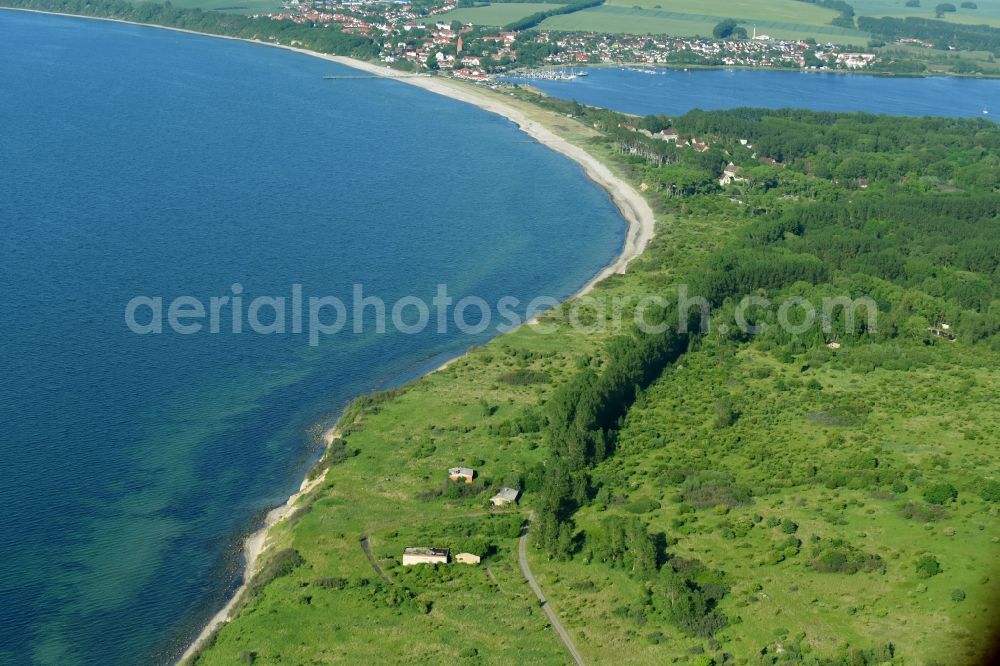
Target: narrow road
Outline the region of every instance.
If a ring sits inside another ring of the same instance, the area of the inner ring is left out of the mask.
[[[527,536],[534,513],[532,512],[529,516],[519,538],[518,551],[518,556],[520,567],[532,590],[538,599],[551,624],[558,634],[578,666],[584,666],[584,661],[574,644],[545,598],[530,568],[527,557]]]

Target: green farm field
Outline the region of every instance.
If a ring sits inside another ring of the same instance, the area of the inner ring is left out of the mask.
[[[692,0],[610,0],[602,6],[571,14],[552,17],[543,22],[541,27],[555,30],[587,30],[642,34],[664,34],[674,36],[695,36],[710,37],[716,24],[728,18],[737,19],[751,34],[755,26],[758,33],[781,39],[799,39],[812,38],[821,43],[832,41],[850,44],[865,44],[868,38],[865,33],[829,25],[838,14],[831,10],[793,0],[775,0],[726,2],[722,0],[709,0],[703,3]]]
[[[541,29],[572,31],[587,31],[635,34],[659,34],[686,37],[711,37],[714,26],[727,17],[702,14],[689,14],[653,8],[649,9],[610,5],[606,5],[570,14],[556,16],[546,19],[541,25]],[[778,39],[803,39],[812,38],[821,43],[830,42],[863,45],[871,38],[865,33],[826,25],[745,19],[741,22],[751,33],[755,24],[758,34],[765,34]]]
[[[421,20],[425,23],[434,23],[438,21],[459,21],[464,23],[468,22],[477,25],[500,27],[535,13],[550,10],[560,5],[549,3],[497,3],[485,6],[468,8],[461,8]]]
[[[936,19],[934,7],[939,3],[934,0],[921,0],[921,7],[905,7],[905,0],[854,0],[850,3],[854,7],[856,16],[891,17],[905,17],[910,16],[928,19]],[[1000,0],[976,0],[977,9],[967,9],[960,6],[962,2],[953,2],[958,11],[951,13],[946,13],[941,20],[957,23],[976,24],[985,24],[995,26],[1000,26]]]

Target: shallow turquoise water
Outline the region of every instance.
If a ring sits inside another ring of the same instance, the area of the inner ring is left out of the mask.
[[[133,296],[224,296],[239,282],[248,297],[287,294],[297,282],[307,295],[348,297],[355,282],[390,302],[406,293],[428,297],[444,282],[453,296],[567,297],[613,258],[622,246],[625,225],[605,193],[587,180],[578,166],[532,141],[501,117],[394,82],[381,80],[323,81],[322,75],[351,70],[277,49],[132,26],[0,11],[0,456],[0,554],[0,663],[127,664],[164,662],[175,656],[236,581],[241,535],[295,488],[315,450],[308,430],[362,391],[403,380],[485,338],[456,333],[337,335],[312,348],[303,335],[194,334],[135,335],[125,326],[124,307]]]

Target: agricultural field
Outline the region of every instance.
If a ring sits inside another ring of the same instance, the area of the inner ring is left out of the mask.
[[[839,43],[864,45],[869,37],[860,31],[836,27],[829,23],[838,15],[834,11],[794,0],[778,0],[726,2],[719,0],[700,2],[693,0],[610,0],[602,6],[566,15],[557,16],[546,20],[541,27],[556,30],[586,30],[642,34],[666,34],[674,36],[692,36],[711,37],[714,26],[728,18],[737,19],[752,33],[755,26],[758,33],[781,39],[797,39],[812,38],[821,43],[832,41]]]
[[[638,34],[660,34],[689,37],[711,37],[714,26],[726,18],[745,18],[724,15],[690,14],[655,8],[639,8],[615,5],[605,5],[570,14],[555,16],[547,19],[541,24],[540,29],[575,31],[587,31]],[[818,22],[814,25],[801,22],[797,23],[747,18],[743,23],[751,34],[755,24],[758,34],[765,34],[778,39],[801,39],[812,38],[821,43],[830,42],[863,45],[871,38],[864,32],[836,27]],[[813,9],[810,5],[802,4],[805,9]]]
[[[815,26],[826,25],[838,15],[835,11],[795,0],[710,0],[706,1],[690,0],[607,0],[606,6],[665,10],[663,11],[690,16],[696,19],[716,21],[726,18],[744,19],[748,21],[770,22],[800,24]]]
[[[856,16],[891,17],[905,17],[910,16],[928,19],[936,19],[935,8],[940,3],[936,0],[921,0],[920,7],[905,7],[905,0],[853,0],[849,3],[854,7]],[[958,10],[953,13],[946,13],[942,19],[949,22],[973,24],[985,24],[1000,27],[1000,0],[976,0],[977,9],[969,9],[961,7],[961,2],[952,3]]]
[[[500,27],[533,14],[555,8],[559,4],[549,3],[495,3],[489,5],[477,7],[456,9],[449,12],[424,19],[423,23],[434,23],[440,21],[457,21],[478,25]]]

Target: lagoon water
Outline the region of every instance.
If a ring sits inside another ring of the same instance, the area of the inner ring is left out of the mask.
[[[588,68],[588,76],[566,81],[511,79],[516,82],[529,84],[552,96],[638,115],[657,114],[679,115],[696,108],[708,110],[746,106],[776,108],[807,108],[819,111],[863,111],[882,114],[915,116],[930,115],[957,117],[982,117],[984,108],[990,113],[986,117],[1000,116],[1000,80],[945,77],[911,78],[808,72],[789,72],[754,70],[681,70],[661,68],[642,68],[653,73],[619,68]]]
[[[242,534],[296,487],[316,450],[309,428],[332,417],[354,395],[413,376],[486,337],[450,333],[337,335],[315,348],[302,336],[219,333],[136,335],[125,326],[124,307],[133,296],[224,296],[239,282],[246,300],[261,295],[287,296],[297,282],[305,295],[350,297],[354,283],[390,302],[408,293],[428,298],[444,282],[452,296],[568,297],[613,258],[624,243],[624,223],[606,194],[586,178],[580,167],[531,140],[502,118],[397,82],[370,79],[326,81],[321,77],[354,70],[278,49],[128,25],[0,11],[0,506],[0,664],[151,664],[174,658],[236,582]]]

